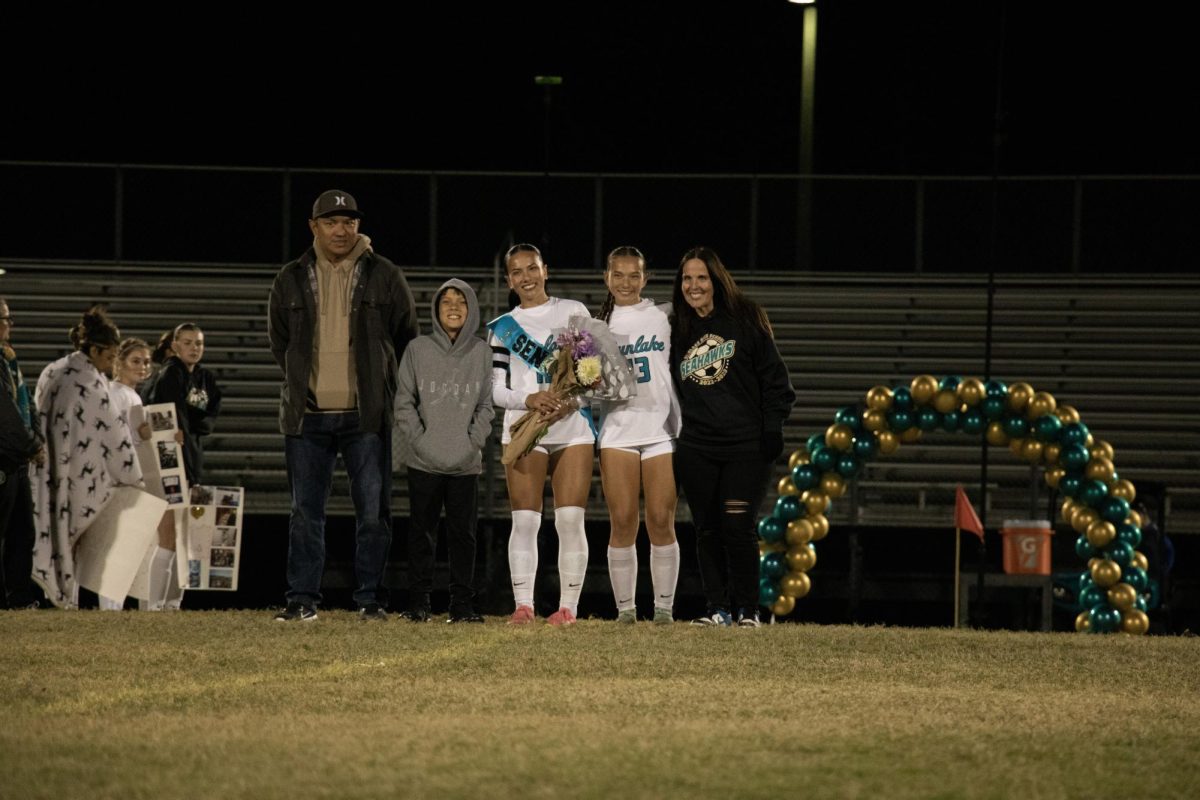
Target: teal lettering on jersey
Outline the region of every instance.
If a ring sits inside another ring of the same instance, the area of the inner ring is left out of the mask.
[[[639,335],[636,342],[620,346],[620,352],[626,356],[634,354],[655,351],[665,351],[665,344],[652,334],[650,341],[646,341],[644,335]]]

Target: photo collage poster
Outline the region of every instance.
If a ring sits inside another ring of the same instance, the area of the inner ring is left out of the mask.
[[[150,438],[137,443],[136,447],[147,491],[166,500],[170,506],[178,509],[183,507],[189,490],[183,460],[182,447],[177,440],[178,423],[175,404],[165,403],[145,406],[133,406],[130,410],[132,428],[137,431],[143,423],[149,424]]]
[[[184,588],[190,589],[235,591],[237,587],[243,519],[244,489],[240,487],[226,487],[198,485],[191,488],[190,505],[185,516],[187,564],[186,575],[180,570],[180,578]]]

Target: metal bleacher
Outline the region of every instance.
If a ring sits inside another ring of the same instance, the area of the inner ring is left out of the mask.
[[[1135,277],[1006,275],[996,279],[991,376],[1008,382],[1025,381],[1076,407],[1096,437],[1112,443],[1121,476],[1166,485],[1172,533],[1200,533],[1200,279],[1145,273]],[[249,513],[286,512],[288,503],[281,439],[277,426],[279,374],[268,349],[266,329],[267,296],[276,265],[175,265],[7,261],[0,285],[15,318],[13,339],[30,382],[45,364],[67,351],[67,331],[88,304],[104,301],[124,334],[156,341],[160,333],[185,320],[200,323],[207,336],[206,366],[214,371],[224,395],[221,419],[205,447],[209,483],[246,486]],[[907,384],[917,374],[983,376],[987,292],[985,276],[759,272],[737,276],[742,287],[767,307],[799,398],[785,431],[790,451],[830,424],[836,409],[859,402],[871,386]],[[939,524],[951,503],[954,484],[977,481],[981,449],[977,439],[962,434],[931,433],[868,465],[846,498],[835,501],[831,521],[886,526]],[[1003,447],[989,449],[989,518],[1022,517],[1045,507],[1046,491],[1036,471]],[[468,280],[479,290],[485,316],[502,305],[507,292],[491,268],[405,269],[426,331],[431,293],[451,274]],[[552,292],[598,308],[606,293],[597,271],[558,269],[552,275]],[[498,446],[490,446],[480,513],[491,518],[508,515]],[[669,301],[671,274],[654,276],[646,295]],[[333,514],[351,511],[343,475],[330,502]],[[394,511],[407,513],[406,481],[395,481]],[[605,517],[597,477],[588,515]]]

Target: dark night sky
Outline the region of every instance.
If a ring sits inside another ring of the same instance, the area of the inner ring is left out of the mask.
[[[94,37],[57,48],[54,68],[31,74],[20,49],[6,53],[8,85],[0,158],[18,159],[429,169],[542,169],[545,131],[542,90],[532,84],[536,73],[564,76],[551,101],[550,166],[553,170],[608,171],[791,172],[797,168],[800,9],[779,0],[749,2],[556,4],[508,3],[482,19],[462,5],[448,8],[436,20],[407,11],[388,21],[345,9],[311,11],[307,35],[294,19],[287,34],[214,12],[213,18],[174,20],[160,36]],[[1001,173],[1200,173],[1196,58],[1180,14],[1120,4],[1010,4],[1005,21]],[[988,174],[991,170],[1001,19],[998,3],[873,4],[826,2],[820,6],[816,107],[815,169],[823,173]]]

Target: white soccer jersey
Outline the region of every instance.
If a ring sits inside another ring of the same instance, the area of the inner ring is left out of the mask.
[[[671,333],[668,314],[669,306],[655,304],[652,300],[644,299],[632,306],[613,306],[609,327],[630,364],[637,381],[637,396],[626,401],[602,403],[601,447],[630,447],[652,444],[678,437],[681,422],[678,399],[671,377],[669,361]]]
[[[528,395],[549,389],[549,383],[539,383],[538,372],[521,358],[510,354],[493,333],[488,339],[493,351],[493,404],[505,409],[503,425],[502,442],[506,444],[511,440],[510,427],[528,411],[525,402]],[[566,327],[571,316],[591,316],[585,305],[575,300],[552,297],[545,304],[532,308],[515,307],[510,313],[533,342],[544,347],[550,344],[555,332]],[[580,413],[573,413],[551,426],[541,443],[549,445],[590,442],[594,440],[587,422]]]

